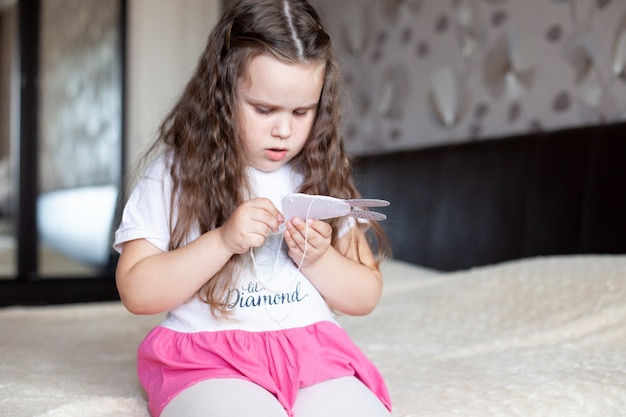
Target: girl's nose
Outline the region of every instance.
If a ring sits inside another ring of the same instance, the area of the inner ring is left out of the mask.
[[[287,115],[281,115],[276,117],[272,131],[272,135],[279,138],[284,139],[288,138],[291,134],[291,128],[292,130],[291,121],[291,117]]]

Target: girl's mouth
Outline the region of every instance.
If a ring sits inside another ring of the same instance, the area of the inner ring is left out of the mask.
[[[267,158],[273,161],[279,161],[283,159],[287,156],[287,151],[286,149],[278,148],[269,148],[271,149],[266,149],[265,151]]]

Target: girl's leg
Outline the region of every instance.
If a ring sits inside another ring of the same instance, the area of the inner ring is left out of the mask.
[[[218,378],[200,382],[193,385],[180,393],[169,402],[161,413],[160,417],[248,417],[252,416],[275,417],[286,417],[287,413],[274,395],[263,388],[249,381],[235,378]]]
[[[330,380],[300,389],[297,395],[294,407],[294,413],[296,417],[343,417],[348,416],[371,417],[390,417],[391,414],[379,399],[359,380],[355,377],[344,377]]]

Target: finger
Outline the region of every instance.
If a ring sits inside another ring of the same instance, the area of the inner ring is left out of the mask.
[[[247,217],[252,221],[250,222],[255,223],[258,225],[253,229],[257,232],[262,234],[266,236],[270,233],[277,231],[280,224],[281,224],[281,220],[261,206],[250,205],[247,209],[248,212]]]
[[[291,233],[294,240],[298,243],[304,242],[306,235],[308,231],[308,225],[300,218],[296,217],[291,220],[287,223],[287,228]]]
[[[302,261],[304,256],[303,250],[294,240],[290,232],[287,229],[284,233],[284,239],[287,245],[288,249],[288,255],[294,262],[298,263]]]
[[[330,238],[332,234],[332,227],[327,222],[319,220],[313,220],[308,222],[309,229],[314,231],[322,237],[320,238],[326,239]]]
[[[277,218],[273,213],[268,213],[267,211],[263,211],[261,216],[262,216],[259,220],[268,226],[271,232],[277,232],[280,225],[284,223],[284,219],[280,213]]]
[[[298,224],[297,220],[294,225],[295,218],[287,223],[286,231],[284,235],[287,243],[290,248],[293,249],[303,250],[306,244],[305,235],[297,228]]]
[[[327,245],[327,241],[331,238],[332,229],[330,225],[325,222],[318,220],[308,219],[306,222],[296,223],[296,228],[301,235],[303,244],[308,245],[309,249],[318,248],[322,248]]]
[[[281,212],[275,206],[270,199],[266,198],[256,198],[251,200],[250,200],[254,206],[265,211],[273,218],[279,223],[285,222],[285,219]]]
[[[300,251],[300,249],[298,245],[293,238],[290,232],[286,230],[283,235],[286,243],[289,250],[290,255]]]

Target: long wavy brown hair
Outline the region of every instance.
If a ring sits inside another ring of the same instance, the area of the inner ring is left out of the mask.
[[[325,78],[314,124],[303,150],[290,163],[305,178],[298,192],[326,195],[347,199],[360,197],[352,179],[351,161],[345,150],[340,132],[342,80],[329,35],[324,30],[318,14],[310,4],[303,0],[237,0],[231,2],[220,20],[210,34],[195,71],[177,102],[160,127],[159,136],[151,149],[170,153],[173,157],[169,169],[173,184],[171,205],[172,209],[170,250],[183,246],[192,230],[204,233],[222,225],[249,194],[245,155],[238,115],[238,81],[245,77],[249,60],[262,53],[286,63],[307,64],[313,62],[325,62]],[[233,284],[236,269],[244,265],[243,255],[234,255],[222,270],[199,290],[200,298],[209,304],[213,314],[228,315],[224,303],[226,292]],[[384,256],[388,247],[386,237],[378,224],[372,221],[370,228],[379,249],[379,257]],[[330,222],[334,227],[333,243],[337,241],[338,219]]]

